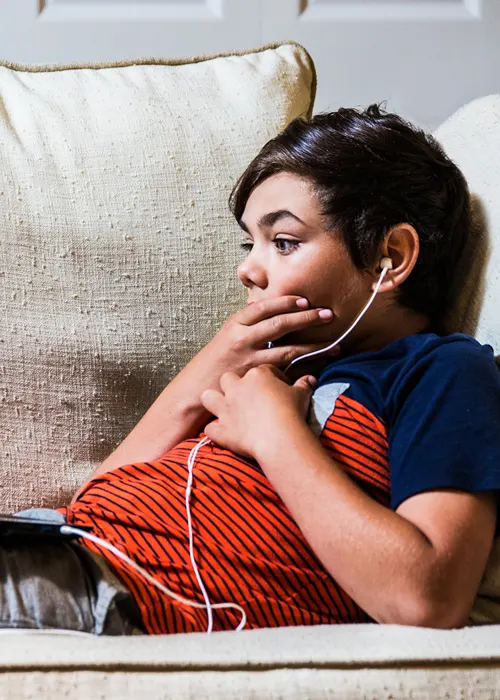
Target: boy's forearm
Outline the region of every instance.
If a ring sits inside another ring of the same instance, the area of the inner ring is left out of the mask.
[[[434,547],[419,529],[401,516],[378,503],[365,493],[335,463],[306,424],[288,430],[282,435],[277,436],[255,457],[282,499],[312,548],[330,574],[369,615],[378,621],[399,624],[425,624],[419,618],[420,610],[427,610],[426,589],[433,589],[433,577],[439,574]]]

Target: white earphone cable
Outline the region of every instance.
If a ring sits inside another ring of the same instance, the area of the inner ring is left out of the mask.
[[[62,525],[60,529],[61,534],[66,535],[75,535],[90,540],[113,553],[125,562],[163,592],[183,604],[198,608],[206,608],[206,605],[189,600],[177,594],[169,589],[158,581],[145,570],[115,547],[104,540],[88,532],[69,525]],[[242,614],[242,620],[235,631],[240,631],[244,626],[246,622],[246,615],[243,609],[238,605],[234,603],[222,603],[218,604],[210,604],[210,608],[237,608]],[[212,631],[208,629],[207,633]]]

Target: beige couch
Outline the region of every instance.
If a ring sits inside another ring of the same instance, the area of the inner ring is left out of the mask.
[[[0,66],[0,345],[1,511],[13,511],[36,505],[64,505],[85,477],[113,451],[179,369],[213,336],[222,321],[245,303],[234,269],[242,256],[236,226],[226,206],[232,183],[263,144],[296,116],[312,113],[316,71],[305,49],[290,43],[234,55],[173,62],[147,59],[122,65],[45,67]],[[305,627],[142,638],[100,638],[74,633],[0,631],[0,698],[232,698],[438,698],[442,697],[489,698],[500,694],[500,626],[493,625],[446,631],[375,625]],[[496,345],[500,317],[495,315],[500,291],[494,234],[499,209],[495,196],[499,181],[497,145],[499,97],[489,97],[466,107],[441,127],[437,134],[469,178],[476,197],[475,264],[464,265],[464,294],[449,323]],[[480,598],[472,621],[492,620],[489,598]],[[482,590],[485,596],[496,596],[496,568],[493,561]],[[481,219],[490,225],[491,242],[482,237]]]

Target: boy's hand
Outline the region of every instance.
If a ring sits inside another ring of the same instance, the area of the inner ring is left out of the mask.
[[[200,353],[206,366],[210,368],[209,375],[220,377],[224,371],[233,371],[241,377],[252,368],[264,364],[270,364],[279,368],[286,368],[291,361],[300,356],[327,347],[332,341],[312,342],[295,342],[287,340],[303,331],[323,326],[327,327],[332,321],[333,314],[330,309],[310,308],[309,303],[306,299],[291,295],[272,298],[249,304],[229,318],[215,336]],[[312,360],[321,366],[338,354],[340,349],[336,348]],[[268,348],[268,341],[276,341],[276,347]],[[319,314],[330,314],[325,318]],[[219,367],[223,368],[222,372],[217,371]]]
[[[307,375],[300,378],[291,386],[285,374],[272,365],[264,364],[248,371],[242,378],[232,372],[226,372],[220,379],[220,391],[209,389],[204,391],[201,396],[202,405],[218,419],[207,424],[204,433],[217,444],[246,458],[255,459],[262,449],[271,441],[278,439],[278,435],[290,434],[297,422],[304,423],[307,415],[316,380],[313,376]]]

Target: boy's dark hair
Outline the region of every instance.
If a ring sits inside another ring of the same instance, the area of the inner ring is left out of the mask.
[[[412,273],[399,289],[398,303],[428,316],[432,329],[439,331],[456,293],[455,271],[470,228],[470,207],[468,186],[462,172],[447,156],[440,145],[433,137],[395,114],[385,112],[380,105],[373,104],[363,111],[345,107],[331,113],[320,113],[308,120],[296,118],[276,137],[267,142],[238,180],[229,198],[229,206],[236,219],[240,221],[251,191],[270,175],[286,172],[307,178],[312,182],[328,229],[340,231],[355,265],[363,271],[371,268],[380,256],[380,245],[391,226],[405,222],[414,225],[420,240],[420,253]]]

